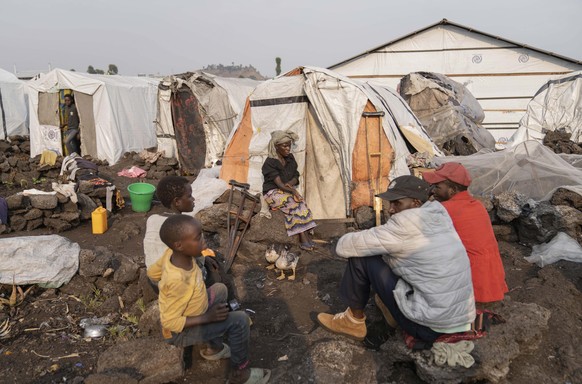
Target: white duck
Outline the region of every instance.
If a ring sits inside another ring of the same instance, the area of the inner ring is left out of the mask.
[[[284,270],[292,270],[294,274],[288,276],[288,280],[294,280],[295,278],[296,267],[298,263],[299,257],[295,254],[289,251],[289,245],[279,245],[273,244],[267,248],[265,255],[266,260],[271,264],[265,268],[270,269],[275,268],[281,271],[281,275],[276,278],[279,280],[283,280],[285,277]]]

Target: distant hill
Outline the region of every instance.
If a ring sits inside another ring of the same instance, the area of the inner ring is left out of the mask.
[[[247,66],[237,65],[227,65],[227,66],[220,64],[212,64],[207,66],[202,69],[205,72],[219,76],[223,77],[240,78],[248,78],[256,80],[266,80],[267,78],[259,73],[259,71],[251,65]]]

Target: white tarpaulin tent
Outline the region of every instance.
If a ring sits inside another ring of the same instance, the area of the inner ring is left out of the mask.
[[[55,69],[35,80],[28,81],[29,94],[31,158],[48,148],[62,154],[62,144],[59,115],[59,90],[69,89],[73,91],[80,119],[81,143],[81,154],[90,156],[115,164],[126,151],[137,151],[156,146],[155,128],[157,87],[159,80],[150,78],[96,75]]]
[[[9,136],[14,135],[28,135],[28,109],[26,97],[26,87],[25,82],[21,81],[13,74],[0,68],[0,139],[5,139]]]
[[[363,205],[372,205],[374,184],[379,178],[380,183],[379,190],[384,191],[390,180],[398,176],[410,174],[407,164],[407,156],[412,152],[426,152],[432,155],[442,155],[403,99],[393,90],[384,86],[356,81],[324,69],[309,67],[300,67],[284,75],[259,85],[249,97],[239,125],[231,134],[226,148],[220,177],[226,181],[232,179],[250,184],[251,192],[262,192],[263,179],[261,169],[267,155],[271,132],[278,130],[291,130],[299,134],[299,140],[292,151],[298,163],[300,175],[300,188],[316,218],[342,218],[350,214],[351,210]],[[380,116],[363,117],[364,112],[384,114]],[[384,155],[370,159],[370,154],[380,152]]]
[[[202,72],[166,76],[159,84],[158,99],[159,109],[157,121],[158,148],[165,150],[165,157],[179,157],[182,168],[186,171],[194,173],[202,167],[210,167],[212,161],[218,159],[222,156],[227,139],[244,107],[246,99],[255,87],[262,82],[244,78],[225,78]],[[198,143],[191,142],[196,140],[203,141]]]
[[[519,128],[511,139],[511,144],[516,145],[527,140],[542,140],[546,132],[562,130],[572,134],[571,141],[578,143],[582,142],[582,70],[548,82],[540,88],[527,107],[527,111],[521,120]]]
[[[495,138],[501,141],[508,139],[515,131],[529,101],[540,87],[549,80],[568,73],[582,70],[582,61],[566,57],[478,30],[443,19],[438,22],[347,59],[328,68],[343,75],[360,80],[371,79],[395,88],[402,77],[409,73],[423,71],[443,74],[464,85],[477,98],[486,115],[482,125],[489,130]]]

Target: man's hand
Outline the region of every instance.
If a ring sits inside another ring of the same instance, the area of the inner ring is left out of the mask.
[[[219,303],[215,305],[214,305],[207,310],[206,314],[205,314],[209,323],[214,322],[220,322],[226,320],[228,316],[229,311],[226,303]]]
[[[212,257],[205,257],[205,266],[209,272],[212,271],[217,271],[219,270],[219,266],[217,261]]]

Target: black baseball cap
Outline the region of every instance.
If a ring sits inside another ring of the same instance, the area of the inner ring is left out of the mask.
[[[388,201],[393,201],[408,197],[410,198],[417,199],[424,203],[428,200],[430,184],[419,178],[414,176],[407,175],[395,178],[389,185],[387,191],[376,196]]]

